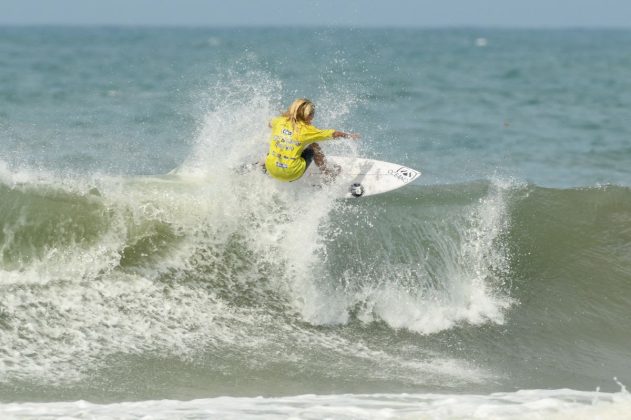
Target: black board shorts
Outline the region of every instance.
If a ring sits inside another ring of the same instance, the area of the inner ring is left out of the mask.
[[[305,169],[309,167],[312,162],[313,161],[315,152],[311,146],[308,146],[308,147],[304,149],[301,155],[301,157],[305,160],[306,164],[306,165]]]

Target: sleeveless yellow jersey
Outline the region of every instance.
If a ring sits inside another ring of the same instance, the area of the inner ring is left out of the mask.
[[[281,116],[272,120],[270,124],[272,128],[270,140],[270,148],[265,163],[266,168],[268,173],[275,178],[284,181],[293,181],[299,179],[304,173],[306,169],[306,162],[300,155],[309,144],[332,138],[334,129],[322,130],[305,123],[296,123],[295,130],[288,118]]]

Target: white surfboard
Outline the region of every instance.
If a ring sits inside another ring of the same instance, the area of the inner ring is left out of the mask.
[[[292,184],[303,185],[309,188],[326,188],[340,198],[353,198],[370,196],[383,193],[397,189],[409,184],[421,175],[420,171],[398,164],[383,161],[354,157],[332,156],[327,155],[326,159],[328,168],[339,168],[339,172],[332,181],[323,175],[315,163],[311,164],[303,176]],[[194,188],[212,181],[213,177],[209,175],[203,176],[189,176],[180,174],[176,168],[167,174],[154,176],[135,177],[127,181],[134,184],[158,187]],[[263,169],[258,163],[252,163],[240,167],[234,171],[239,174],[245,174]]]
[[[326,156],[327,167],[338,166],[341,171],[335,178],[331,185],[340,186],[342,197],[364,197],[383,193],[397,189],[409,184],[421,175],[420,171],[398,164],[383,161],[353,157],[331,156]],[[303,176],[298,182],[305,182],[316,185],[324,182],[323,176],[316,164],[312,163]]]

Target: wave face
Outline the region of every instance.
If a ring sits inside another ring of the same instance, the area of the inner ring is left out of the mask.
[[[560,190],[500,181],[406,188],[392,194],[359,200],[334,200],[327,188],[306,191],[290,185],[279,187],[257,172],[213,181],[205,175],[175,175],[158,177],[106,178],[90,183],[49,179],[1,184],[0,278],[3,298],[0,307],[1,386],[4,396],[30,389],[27,395],[52,397],[67,392],[94,392],[106,400],[128,394],[140,398],[177,395],[186,382],[196,393],[257,393],[264,382],[271,392],[320,392],[338,389],[356,391],[430,389],[466,390],[498,387],[570,384],[578,388],[628,375],[626,325],[629,314],[629,259],[631,190],[620,187]]]

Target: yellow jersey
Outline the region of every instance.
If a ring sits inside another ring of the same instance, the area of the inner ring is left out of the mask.
[[[300,156],[304,150],[309,144],[324,140],[331,139],[335,130],[331,129],[326,130],[322,130],[305,123],[296,123],[294,128],[288,118],[283,116],[279,116],[271,121],[272,130],[270,140],[270,148],[265,163],[266,168],[268,173],[275,178],[284,181],[293,181],[299,179],[304,173],[306,169],[306,161]]]

